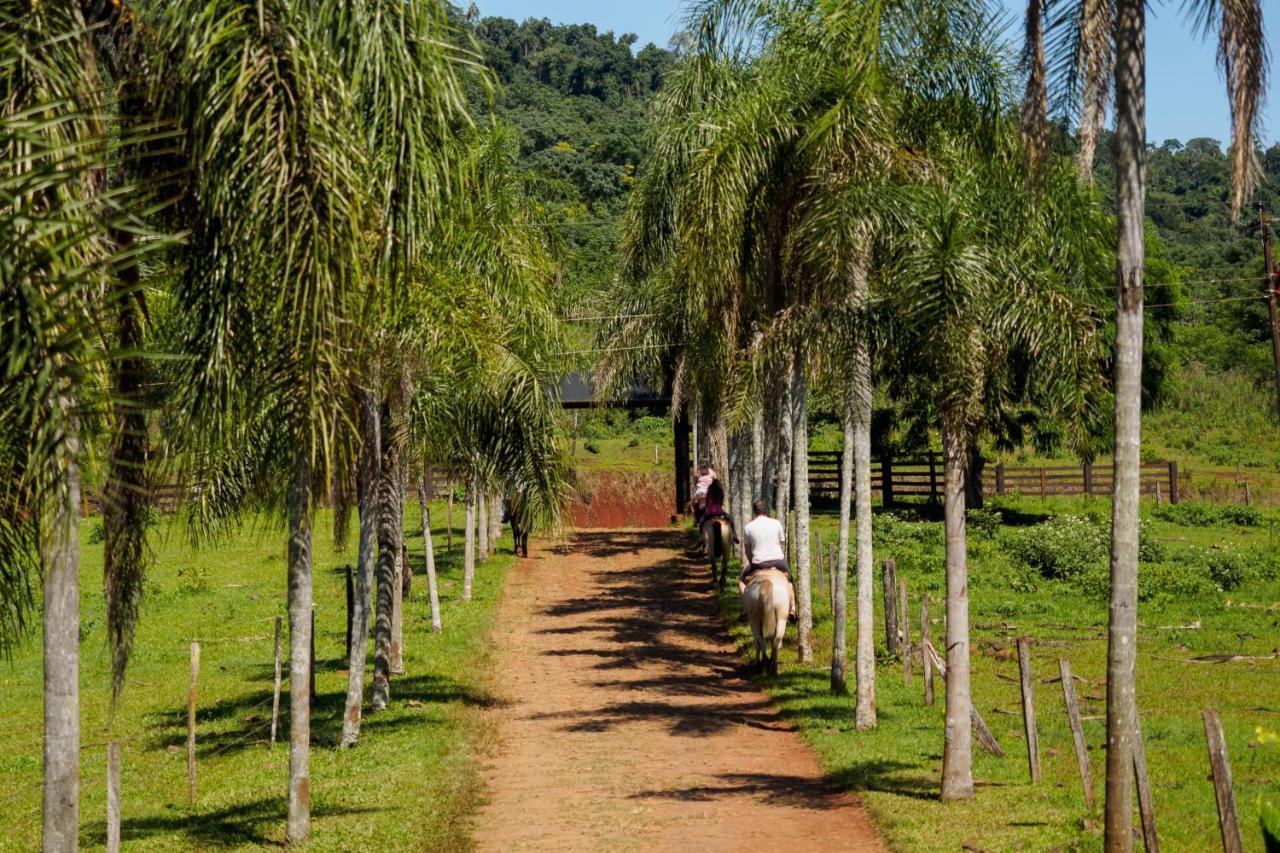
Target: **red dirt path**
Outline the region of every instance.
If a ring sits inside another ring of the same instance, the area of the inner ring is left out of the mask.
[[[476,839],[481,850],[679,850],[821,851],[886,849],[876,829],[854,797],[837,792],[824,781],[814,756],[759,690],[741,675],[734,647],[719,623],[704,570],[679,554],[680,536],[671,530],[579,531],[563,547],[542,549],[520,564],[506,590],[495,639],[499,649],[498,688],[509,702],[495,711],[502,739],[487,772],[490,801],[479,815]]]

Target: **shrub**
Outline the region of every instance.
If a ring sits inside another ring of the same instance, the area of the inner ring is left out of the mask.
[[[588,440],[584,442],[584,448],[588,453],[597,454],[600,452],[600,446],[595,440]]]
[[[1140,566],[1138,579],[1139,600],[1146,601],[1180,598],[1190,598],[1213,594],[1216,590],[1203,571],[1192,565],[1184,563],[1144,563]]]
[[[640,439],[637,437],[633,437],[627,442],[626,446],[628,449],[638,447],[640,444]]]
[[[1105,529],[1091,519],[1081,516],[1055,516],[1049,520],[1024,531],[1020,531],[1008,538],[1006,547],[1010,554],[1048,579],[1080,579],[1090,568],[1105,565],[1108,554],[1108,539]]]
[[[91,544],[101,544],[105,542],[105,525],[102,518],[96,518],[91,526],[87,536],[87,541]]]
[[[1167,504],[1155,508],[1152,513],[1156,518],[1180,525],[1197,527],[1230,526],[1254,527],[1260,525],[1263,517],[1261,511],[1256,507],[1251,505],[1231,504],[1217,505],[1202,501],[1183,501],[1177,504]]]
[[[1252,527],[1259,526],[1262,521],[1262,513],[1256,506],[1239,504],[1227,504],[1219,507],[1221,523],[1245,527]]]
[[[1234,590],[1243,584],[1251,575],[1249,563],[1241,554],[1229,548],[1213,548],[1205,554],[1205,567],[1209,577],[1222,591]]]
[[[995,535],[1003,521],[1003,516],[998,510],[985,508],[975,508],[966,511],[967,530],[977,537],[989,538]]]
[[[632,429],[639,435],[659,440],[668,436],[672,429],[670,421],[666,418],[653,416],[644,416],[635,420]]]

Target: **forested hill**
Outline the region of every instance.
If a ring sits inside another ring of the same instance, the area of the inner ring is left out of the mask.
[[[1256,382],[1266,383],[1272,372],[1267,306],[1260,296],[1263,262],[1257,212],[1252,206],[1241,214],[1239,223],[1231,221],[1229,164],[1223,148],[1216,139],[1198,138],[1187,141],[1169,140],[1149,148],[1147,210],[1150,231],[1160,238],[1153,254],[1176,265],[1180,293],[1176,300],[1182,303],[1176,339],[1177,356],[1182,363],[1196,362],[1213,371],[1238,370]],[[1273,217],[1280,213],[1280,144],[1259,153],[1265,177],[1254,195]],[[1114,195],[1109,153],[1111,148],[1109,135],[1098,145],[1097,186],[1108,200]],[[1166,295],[1155,288],[1147,296],[1148,303],[1167,303]]]
[[[562,287],[565,301],[575,306],[606,287],[617,255],[617,219],[625,207],[625,196],[644,160],[643,142],[646,103],[675,59],[670,52],[650,44],[636,49],[636,35],[600,32],[591,24],[555,25],[544,19],[529,19],[521,23],[502,17],[478,17],[473,6],[467,23],[499,85],[494,104],[496,115],[519,131],[521,161],[547,217],[563,241],[566,260]]]
[[[481,16],[475,7],[455,13],[469,30],[498,83],[492,110],[519,132],[521,163],[545,215],[563,249],[562,295],[566,312],[586,307],[593,295],[607,291],[617,258],[619,220],[629,189],[645,163],[644,139],[647,103],[676,59],[674,53],[653,45],[638,46],[634,35],[599,31],[591,24],[555,25],[544,19],[515,20]],[[1178,302],[1172,357],[1181,364],[1196,362],[1213,371],[1235,370],[1264,383],[1271,369],[1266,304],[1241,298],[1256,295],[1263,266],[1254,210],[1247,211],[1238,224],[1231,221],[1229,166],[1221,144],[1203,137],[1183,143],[1172,139],[1151,148],[1148,161],[1148,210],[1152,263],[1173,265],[1168,276],[1182,284],[1151,289],[1148,303]],[[1280,144],[1260,154],[1266,178],[1256,197],[1280,215]],[[1108,136],[1098,145],[1097,187],[1108,199],[1113,193]]]

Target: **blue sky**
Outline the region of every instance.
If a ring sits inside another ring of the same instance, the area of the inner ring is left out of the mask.
[[[1207,136],[1226,142],[1229,136],[1230,121],[1222,80],[1216,68],[1214,44],[1196,38],[1180,14],[1182,0],[1154,0],[1148,21],[1148,139],[1154,142]],[[663,47],[680,24],[684,0],[603,0],[475,0],[483,16],[498,15],[521,20],[530,17],[546,17],[556,23],[592,23],[602,30],[638,34],[641,46],[649,41]],[[1280,47],[1280,4],[1267,4],[1265,10],[1268,41],[1275,48]],[[1280,111],[1264,107],[1264,141],[1280,141]],[[1021,5],[1015,0],[1001,0],[1012,14],[1020,14]]]

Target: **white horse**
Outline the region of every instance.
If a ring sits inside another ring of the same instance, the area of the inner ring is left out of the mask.
[[[784,572],[774,569],[761,569],[750,576],[742,593],[742,602],[755,641],[757,665],[767,666],[769,674],[776,675],[778,654],[781,649],[790,608],[790,585]]]

